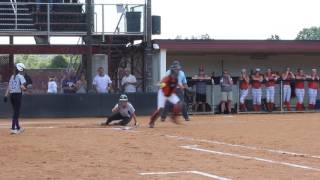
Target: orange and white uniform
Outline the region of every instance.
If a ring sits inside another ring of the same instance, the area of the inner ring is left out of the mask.
[[[292,80],[294,80],[295,77],[294,76],[291,72],[289,73],[287,74],[289,75],[284,76],[286,75],[283,75],[283,97],[284,102],[290,102],[291,98],[291,88],[290,84]],[[285,79],[284,77],[285,76]]]
[[[245,103],[245,99],[248,95],[249,89],[249,76],[245,74],[242,74],[240,77],[240,103],[243,104]]]
[[[308,79],[309,79],[308,86],[309,105],[309,109],[315,109],[317,94],[317,92],[319,80],[320,79],[318,74],[317,73],[313,73]]]
[[[259,74],[256,74],[252,76],[252,88],[253,104],[256,111],[260,110],[262,94],[262,89],[261,89],[263,78],[263,76]]]
[[[303,108],[303,104],[305,93],[305,88],[304,90],[305,86],[304,82],[306,78],[307,77],[304,74],[300,73],[297,74],[296,75],[295,88],[296,98],[297,96],[297,101],[296,110],[302,110]]]
[[[171,76],[167,76],[161,81],[160,88],[158,92],[158,98],[157,96],[158,105],[158,109],[166,107],[165,106],[166,101],[168,101],[173,104],[177,104],[180,100],[178,96],[176,94],[176,89],[178,85],[178,79]]]
[[[265,77],[266,83],[265,82],[266,90],[266,99],[267,103],[274,103],[275,90],[275,86],[277,79],[278,81],[278,76],[276,74],[272,73],[266,73]]]

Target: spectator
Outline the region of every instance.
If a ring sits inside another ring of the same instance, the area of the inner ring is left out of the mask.
[[[209,79],[211,78],[205,75],[204,67],[200,65],[198,75],[196,75],[192,78],[197,80],[196,84],[195,82],[196,88],[196,100],[195,111],[198,111],[198,108],[201,103],[201,105],[202,111],[205,112],[206,110],[206,90],[207,88],[206,81],[203,80]]]
[[[228,112],[231,113],[231,109],[233,97],[232,90],[233,81],[231,76],[225,68],[223,75],[220,80],[221,90],[222,94],[221,105],[221,112],[224,113],[227,107]]]
[[[188,113],[188,110],[185,102],[184,101],[184,94],[183,90],[186,88],[188,88],[187,82],[185,74],[181,69],[180,61],[174,60],[172,64],[172,66],[174,66],[178,68],[179,70],[178,74],[178,78],[179,88],[176,89],[176,93],[178,96],[180,100],[182,107],[182,114],[186,122],[190,120]],[[170,108],[172,108],[172,104],[171,104],[167,102],[163,111],[161,115],[161,119],[163,122],[166,118],[169,112]],[[171,70],[166,71],[166,75],[170,75],[171,74]],[[183,89],[179,87],[183,87],[184,89]]]
[[[50,76],[49,79],[47,93],[52,94],[57,94],[58,90],[58,88],[55,77],[54,76]]]
[[[125,75],[122,79],[121,84],[123,88],[125,93],[134,93],[136,92],[136,88],[137,82],[136,77],[134,75],[130,74],[130,72],[129,68],[126,68],[125,71]]]
[[[63,82],[67,79],[67,75],[68,74],[64,73],[61,78],[60,81],[59,85],[60,93],[64,94],[62,93],[64,93],[63,86],[62,88]]]
[[[67,94],[71,94],[76,92],[75,80],[72,78],[72,74],[70,73],[68,73],[66,79],[65,78],[62,82],[62,85],[63,93]]]
[[[76,83],[76,89],[77,89],[76,93],[83,94],[87,92],[87,82],[85,78],[85,75],[83,74],[81,74],[80,78]]]
[[[111,87],[112,82],[109,76],[104,73],[104,69],[103,67],[99,67],[97,71],[98,72],[96,76],[95,76],[93,80],[93,84],[94,88],[97,93],[108,93],[109,91],[110,85]]]

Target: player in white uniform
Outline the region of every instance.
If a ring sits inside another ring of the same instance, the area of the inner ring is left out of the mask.
[[[27,89],[25,85],[26,85],[26,81],[23,75],[21,74],[25,68],[24,64],[22,63],[17,63],[14,75],[11,76],[8,87],[5,94],[4,101],[5,102],[7,102],[8,97],[10,94],[10,101],[12,105],[13,111],[12,121],[11,134],[18,134],[24,131],[24,129],[20,127],[19,123],[20,111],[21,104],[22,98],[22,91],[24,91]]]
[[[112,114],[113,113],[105,122],[101,123],[101,125],[111,125],[109,124],[113,121],[121,121],[117,123],[114,125],[118,125],[125,126],[133,119],[134,121],[134,125],[137,125],[137,120],[134,107],[133,106],[129,101],[128,103],[128,97],[124,94],[120,96],[119,101],[112,110]]]

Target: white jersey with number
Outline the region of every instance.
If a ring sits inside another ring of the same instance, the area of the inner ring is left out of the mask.
[[[9,82],[9,93],[22,93],[21,85],[25,84],[26,82],[26,81],[23,75],[19,74],[15,75],[12,75]]]

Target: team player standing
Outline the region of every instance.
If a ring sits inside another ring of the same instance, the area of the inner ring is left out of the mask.
[[[288,66],[285,71],[280,76],[270,68],[268,68],[266,73],[263,75],[258,67],[250,77],[247,73],[246,69],[242,69],[239,79],[240,81],[240,104],[239,108],[241,112],[246,112],[247,108],[245,100],[248,96],[250,87],[251,87],[252,98],[253,102],[253,111],[261,111],[263,103],[262,102],[262,87],[265,87],[266,97],[265,109],[270,112],[274,110],[275,106],[275,86],[281,78],[283,85],[283,105],[286,110],[291,111],[291,98],[292,88],[294,88],[294,93],[295,93],[297,102],[296,107],[296,111],[301,111],[305,109],[304,104],[305,90],[305,86],[307,83],[309,101],[308,110],[316,110],[316,103],[318,87],[320,79],[316,69],[312,69],[312,73],[309,75],[305,74],[302,69],[299,68],[295,74],[291,70]]]

